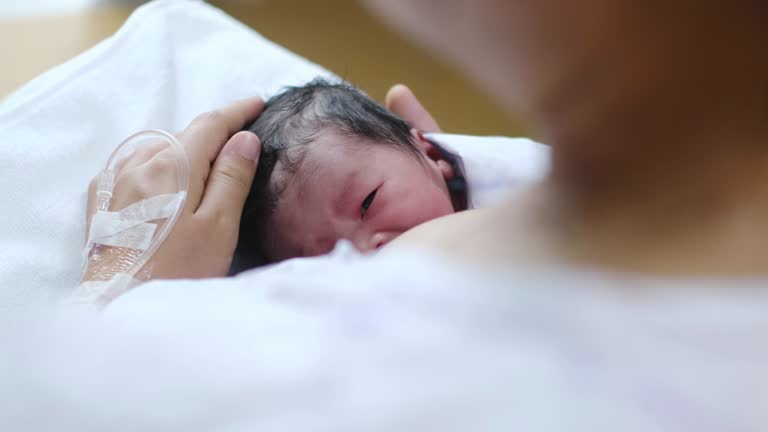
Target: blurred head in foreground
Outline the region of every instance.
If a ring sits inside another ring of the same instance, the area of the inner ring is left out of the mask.
[[[540,133],[540,138],[555,147],[555,175],[569,175],[571,182],[621,170],[621,175],[645,175],[631,170],[641,158],[670,159],[669,166],[702,151],[720,151],[724,141],[733,141],[733,134],[752,142],[755,135],[764,136],[768,117],[768,56],[764,55],[768,36],[768,11],[763,0],[645,0],[572,0],[367,0],[373,9],[406,34],[460,67],[510,109],[525,115]]]

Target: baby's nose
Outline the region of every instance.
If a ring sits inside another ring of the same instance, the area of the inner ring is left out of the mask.
[[[400,234],[396,232],[383,232],[381,233],[377,233],[371,236],[368,243],[367,247],[366,252],[372,252],[377,250],[384,246]]]

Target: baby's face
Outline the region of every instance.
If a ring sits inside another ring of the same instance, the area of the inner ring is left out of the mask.
[[[277,261],[295,257],[319,255],[330,251],[339,239],[348,239],[362,252],[376,250],[404,232],[422,223],[454,212],[445,177],[451,175],[445,165],[426,158],[421,162],[414,156],[389,145],[366,142],[334,132],[328,131],[320,135],[309,147],[297,172],[288,178],[286,186],[276,207],[269,229],[271,258]],[[285,173],[278,164],[274,174],[279,177]],[[422,147],[430,145],[421,140]]]

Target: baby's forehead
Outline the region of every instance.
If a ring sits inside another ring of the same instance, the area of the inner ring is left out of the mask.
[[[323,181],[332,181],[363,171],[370,162],[376,159],[376,155],[384,152],[399,151],[396,147],[388,143],[378,142],[368,138],[346,134],[332,130],[321,132],[313,141],[296,150],[293,155],[287,155],[289,160],[299,161],[291,167],[292,163],[280,164],[280,169],[287,173],[289,178],[284,178],[290,183],[295,182],[301,184]]]
[[[278,209],[286,203],[291,206],[313,202],[318,198],[325,199],[341,190],[350,190],[373,172],[398,173],[408,165],[420,160],[416,150],[412,153],[406,150],[406,146],[416,144],[406,143],[400,145],[384,140],[379,140],[342,131],[330,127],[319,132],[311,141],[288,148],[276,165],[270,180],[270,186],[278,197]]]
[[[340,162],[351,161],[361,157],[366,157],[378,151],[385,151],[392,148],[391,144],[381,142],[368,138],[340,132],[333,129],[327,129],[319,134],[307,145],[306,152],[307,159],[317,162],[325,162],[331,165],[335,161]]]
[[[381,146],[334,131],[325,131],[308,143],[288,148],[276,164],[270,179],[270,187],[278,197],[277,209],[284,208],[286,204],[292,206],[296,205],[297,200],[312,201],[330,187],[337,187],[364,169],[366,159],[374,156]]]

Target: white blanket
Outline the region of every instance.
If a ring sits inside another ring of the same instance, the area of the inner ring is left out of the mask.
[[[509,269],[503,273],[474,272],[455,262],[412,252],[363,259],[347,249],[330,256],[280,264],[287,271],[254,270],[236,278],[149,282],[120,298],[102,315],[52,321],[37,318],[5,325],[6,315],[0,315],[0,431],[256,431],[263,432],[430,431],[641,432],[768,431],[768,349],[761,340],[768,329],[765,281],[656,280],[617,274]]]
[[[116,34],[80,56],[44,74],[5,100],[0,107],[0,202],[0,242],[0,307],[38,300],[54,300],[67,294],[76,285],[80,267],[80,251],[84,236],[85,194],[89,180],[102,168],[113,149],[125,138],[136,131],[149,128],[177,131],[185,127],[194,116],[237,99],[257,94],[268,96],[285,86],[301,84],[319,75],[333,76],[330,72],[274,44],[220,11],[201,1],[155,1],[139,9]],[[512,152],[500,159],[488,152],[501,147],[503,140],[491,138],[485,148],[474,144],[484,140],[476,137],[446,136],[439,139],[454,146],[477,150],[480,160],[511,163],[508,179],[537,177],[542,171],[542,151],[530,150],[531,142],[523,141],[508,147],[523,152],[516,156]],[[469,171],[491,172],[476,164]],[[498,195],[498,188],[489,195]]]

